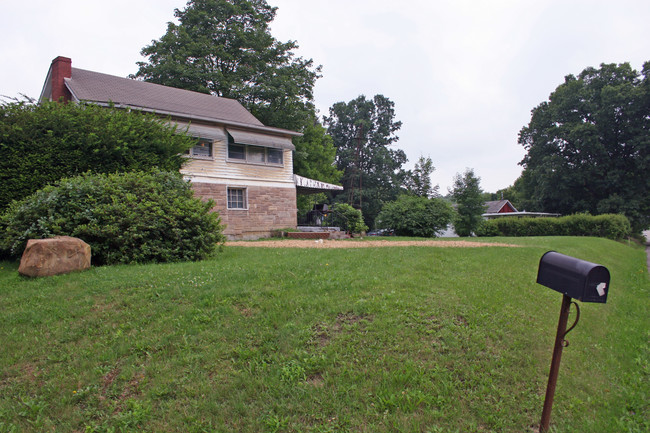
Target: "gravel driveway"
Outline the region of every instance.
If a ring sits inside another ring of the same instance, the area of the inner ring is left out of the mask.
[[[517,247],[517,245],[501,243],[473,242],[457,240],[459,241],[432,240],[412,241],[367,240],[362,241],[348,240],[268,240],[264,241],[234,241],[226,242],[226,246],[253,247],[284,248],[356,248],[379,247],[400,247],[411,246],[434,247]]]

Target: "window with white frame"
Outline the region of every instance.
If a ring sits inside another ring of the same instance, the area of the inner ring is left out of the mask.
[[[202,159],[212,159],[213,155],[212,147],[212,140],[207,139],[199,138],[197,144],[189,150],[189,156]]]
[[[247,209],[247,199],[246,188],[234,187],[227,187],[227,205],[228,209]]]

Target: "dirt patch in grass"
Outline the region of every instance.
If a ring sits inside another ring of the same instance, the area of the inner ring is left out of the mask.
[[[273,248],[358,248],[381,247],[408,247],[412,246],[431,247],[454,247],[458,248],[495,247],[518,247],[518,245],[501,243],[458,241],[425,240],[419,241],[396,241],[382,240],[370,241],[366,240],[362,241],[349,240],[270,240],[266,241],[234,241],[226,242],[226,246],[256,247]]]

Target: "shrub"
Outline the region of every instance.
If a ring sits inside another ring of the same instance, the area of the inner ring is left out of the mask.
[[[178,133],[175,128],[166,124],[154,115],[92,105],[64,104],[53,102],[43,102],[37,105],[22,102],[0,104],[0,211],[6,208],[11,201],[21,199],[50,184],[63,178],[76,176],[85,172],[108,173],[136,170],[148,170],[154,167],[168,171],[179,171],[184,160],[182,154],[195,143],[195,139]]]
[[[429,199],[425,197],[402,195],[396,201],[387,203],[384,206],[378,217],[378,223],[379,227],[394,230],[395,234],[403,236],[435,237],[437,233],[444,230],[452,221],[454,216],[454,212],[450,204],[441,199],[435,198]]]
[[[348,204],[342,203],[333,204],[332,211],[333,209],[333,217],[332,224],[339,227],[343,230],[350,233],[360,233],[368,230],[368,228],[364,222],[361,210],[356,209]]]
[[[48,186],[19,202],[14,202],[0,218],[0,250],[9,257],[18,258],[22,253],[28,239],[66,235],[80,238],[91,246],[94,264],[162,262],[202,259],[214,251],[218,243],[224,242],[219,216],[209,211],[214,203],[201,201],[194,197],[189,185],[179,174],[155,170],[150,172],[133,172],[117,174],[86,174],[61,181],[53,186]]]
[[[521,218],[503,217],[485,221],[477,231],[477,236],[590,236],[603,237],[616,240],[631,235],[631,226],[629,221],[624,215],[616,214],[608,214],[593,216],[585,213],[556,218]]]

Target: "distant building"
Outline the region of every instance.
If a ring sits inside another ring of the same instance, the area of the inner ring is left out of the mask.
[[[518,211],[509,200],[500,200],[498,201],[489,201],[484,203],[487,207],[486,212],[481,215],[486,219],[491,219],[505,217],[557,217],[561,214],[552,213],[536,212]]]

